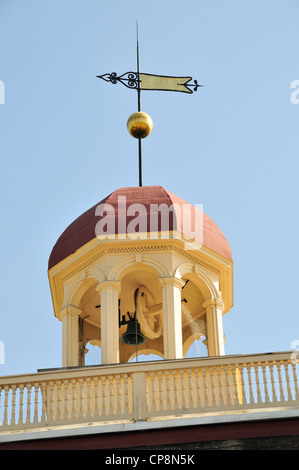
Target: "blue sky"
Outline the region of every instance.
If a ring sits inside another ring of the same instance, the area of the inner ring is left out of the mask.
[[[0,104],[1,206],[1,310],[0,339],[5,347],[5,364],[0,364],[0,375],[24,373],[61,365],[61,323],[54,317],[47,275],[48,257],[58,237],[75,218],[117,188],[138,185],[137,146],[126,130],[127,117],[137,109],[137,94],[121,85],[106,84],[95,76],[108,72],[122,73],[136,69],[136,19],[139,23],[140,66],[141,72],[169,75],[190,75],[204,85],[196,94],[149,92],[142,93],[142,109],[151,115],[155,128],[143,145],[143,185],[161,185],[190,203],[203,204],[203,209],[222,229],[232,247],[234,262],[234,307],[224,318],[227,355],[291,350],[293,341],[299,341],[298,292],[298,147],[299,104],[291,103],[291,82],[299,79],[299,2],[294,0],[207,0],[135,2],[91,0],[0,0],[0,80],[5,86],[5,104]]]

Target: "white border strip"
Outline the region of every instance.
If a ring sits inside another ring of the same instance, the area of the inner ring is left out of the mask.
[[[11,431],[6,433],[0,434],[0,443],[43,439],[73,437],[78,436],[137,431],[145,431],[157,429],[165,429],[179,427],[207,425],[208,424],[223,424],[242,422],[268,420],[299,417],[299,408],[294,408],[286,410],[276,408],[268,411],[249,411],[245,413],[206,415],[191,417],[175,418],[169,417],[162,420],[139,421],[133,422],[129,421],[109,423],[108,422],[98,423],[88,423],[51,428],[31,429],[25,430]]]

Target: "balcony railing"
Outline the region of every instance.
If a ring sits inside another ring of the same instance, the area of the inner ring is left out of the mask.
[[[35,374],[4,377],[0,378],[1,401],[0,410],[0,435],[9,431],[46,427],[65,426],[77,423],[95,423],[159,419],[170,417],[200,416],[207,413],[220,414],[224,412],[237,413],[253,410],[292,408],[299,408],[298,373],[298,364],[293,360],[290,352],[255,355],[229,356],[121,364],[102,366],[42,371]]]

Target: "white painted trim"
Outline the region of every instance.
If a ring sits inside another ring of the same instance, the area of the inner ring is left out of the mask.
[[[49,427],[41,429],[22,431],[13,431],[5,433],[0,433],[0,443],[9,442],[17,442],[31,440],[85,436],[89,435],[113,433],[137,431],[145,431],[159,429],[166,429],[180,427],[236,423],[292,418],[299,418],[299,408],[282,409],[278,408],[274,408],[266,411],[252,411],[230,414],[231,413],[203,414],[200,416],[194,416],[179,418],[174,418],[170,417],[162,420],[136,421],[117,421],[109,423],[105,422],[101,423],[86,423],[79,425],[62,426],[61,428],[53,428]]]

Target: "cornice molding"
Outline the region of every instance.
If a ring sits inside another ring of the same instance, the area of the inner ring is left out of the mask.
[[[87,258],[82,262],[74,268],[69,270],[69,271],[60,277],[63,282],[85,269],[98,260],[105,256],[109,255],[125,253],[132,254],[132,253],[136,255],[136,262],[142,263],[140,256],[137,254],[143,254],[147,253],[172,251],[182,256],[214,273],[219,275],[221,270],[204,261],[200,259],[200,257],[190,253],[190,251],[185,251],[178,247],[173,244],[162,245],[151,245],[143,244],[139,246],[125,247],[111,247],[102,249],[101,251]],[[49,272],[50,278],[52,274]],[[58,274],[56,271],[56,277]]]

